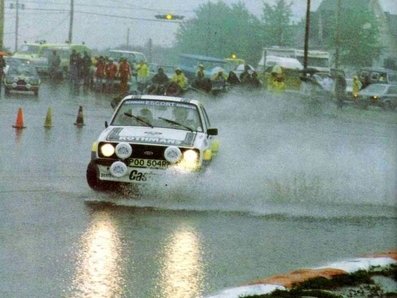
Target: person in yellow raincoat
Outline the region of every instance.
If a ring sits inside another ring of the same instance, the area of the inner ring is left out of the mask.
[[[184,74],[179,67],[175,71],[175,73],[171,79],[171,81],[177,83],[179,87],[183,90],[186,90],[187,86],[187,79]]]
[[[143,91],[145,88],[148,82],[149,72],[149,67],[142,59],[137,67],[137,74],[138,90]]]
[[[362,83],[361,82],[358,78],[358,76],[353,76],[352,91],[353,100],[356,101],[358,100],[358,94],[362,87]]]
[[[282,68],[278,65],[276,65],[272,68],[271,75],[270,74],[269,79],[268,86],[269,90],[276,92],[284,92],[286,88]]]

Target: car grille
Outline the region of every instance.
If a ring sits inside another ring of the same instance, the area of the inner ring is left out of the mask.
[[[26,85],[26,82],[23,80],[18,80],[17,83],[17,85]]]
[[[161,146],[141,145],[133,144],[135,145],[132,145],[133,150],[131,158],[155,159],[160,160],[165,160],[164,156],[164,152],[167,147]]]

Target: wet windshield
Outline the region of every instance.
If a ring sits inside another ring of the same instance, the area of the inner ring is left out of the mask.
[[[14,65],[9,69],[8,74],[15,75],[33,76],[37,76],[37,74],[36,70],[32,65],[28,64],[17,64],[19,65]]]
[[[39,51],[40,47],[37,45],[29,45],[25,44],[21,46],[19,52],[27,54],[37,54]]]
[[[124,126],[149,126],[187,130],[203,132],[203,130],[199,114],[196,106],[192,104],[175,102],[147,100],[130,100],[132,101],[127,101],[120,107],[111,124],[111,125]]]

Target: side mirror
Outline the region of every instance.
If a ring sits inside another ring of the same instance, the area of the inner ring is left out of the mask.
[[[106,120],[105,122],[105,128],[109,127],[108,126],[108,122]]]
[[[207,134],[213,136],[219,135],[218,134],[218,129],[216,128],[208,128],[207,130]]]

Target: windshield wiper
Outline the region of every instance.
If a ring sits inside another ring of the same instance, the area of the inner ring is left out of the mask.
[[[180,123],[173,120],[161,117],[158,117],[158,119],[165,121],[169,123],[174,124],[187,129],[192,132],[193,132],[193,129],[190,127]]]
[[[153,125],[149,122],[145,120],[138,116],[136,116],[130,113],[126,112],[123,114],[129,117],[131,117],[142,123],[143,123],[152,128],[153,128]]]

